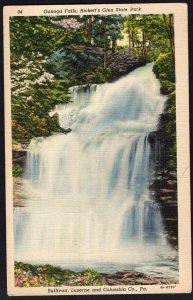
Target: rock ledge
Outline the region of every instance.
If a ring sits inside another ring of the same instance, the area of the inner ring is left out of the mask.
[[[131,270],[127,271],[128,270],[124,271],[118,272],[111,274],[102,274],[102,281],[103,285],[146,285],[173,284],[177,284],[179,280],[172,278],[170,278],[156,277],[152,275],[147,275],[141,272],[139,272]]]

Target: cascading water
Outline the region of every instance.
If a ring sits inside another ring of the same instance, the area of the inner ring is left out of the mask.
[[[164,107],[165,97],[161,96],[159,83],[152,71],[152,63],[136,70],[115,82],[87,87],[73,87],[72,92],[72,104],[65,105],[56,108],[51,114],[58,113],[60,126],[64,128],[71,128],[72,132],[66,135],[62,134],[56,134],[48,138],[41,138],[32,140],[28,151],[24,190],[27,198],[25,207],[15,209],[14,217],[15,239],[15,259],[22,261],[48,263],[76,270],[91,267],[101,271],[111,271],[129,268],[168,275],[176,268],[167,258],[170,252],[172,259],[175,255],[166,242],[163,232],[162,221],[158,204],[151,199],[148,187],[151,175],[150,162],[150,145],[148,141],[148,134],[156,129],[158,118]]]

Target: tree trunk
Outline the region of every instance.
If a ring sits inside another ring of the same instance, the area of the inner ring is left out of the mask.
[[[131,38],[132,48],[135,48],[135,42],[134,35],[134,31],[132,29]]]
[[[173,15],[171,14],[170,13],[167,18],[167,15],[163,14],[164,23],[165,23],[168,34],[169,39],[170,43],[172,57],[174,68],[175,66],[175,52],[174,35],[174,24]]]
[[[170,37],[172,51],[174,59],[175,61],[175,51],[174,36],[174,23],[173,16],[171,13],[169,16],[169,27],[170,35],[171,39]]]
[[[129,46],[129,51],[131,51],[131,30],[129,28],[128,35],[129,43],[128,48]]]
[[[112,39],[112,51],[114,54],[117,50],[117,39]]]
[[[142,58],[144,59],[145,58],[146,48],[146,37],[145,32],[143,29],[142,36]]]
[[[103,68],[106,69],[107,59],[107,41],[106,26],[106,17],[104,17],[103,25],[104,33],[104,44],[103,53],[104,51],[103,58]]]
[[[88,37],[88,41],[90,45],[92,41],[92,16],[88,18],[87,29]]]

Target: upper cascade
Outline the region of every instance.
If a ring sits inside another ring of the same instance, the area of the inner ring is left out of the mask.
[[[51,114],[58,113],[60,126],[65,129],[70,127],[75,132],[96,134],[132,132],[150,132],[156,130],[159,115],[162,111],[166,98],[160,94],[160,85],[153,72],[152,73],[153,64],[151,63],[139,68],[115,82],[101,85],[96,85],[75,87],[71,89],[73,104],[71,105],[62,105],[55,108]]]

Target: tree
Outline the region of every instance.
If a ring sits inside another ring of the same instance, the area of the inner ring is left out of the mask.
[[[63,47],[63,48],[74,45],[78,44],[85,44],[86,41],[83,33],[84,31],[83,24],[74,18],[68,18],[66,19],[59,17],[52,18],[48,17],[18,17],[10,17],[10,30],[11,52],[11,58],[15,59],[23,55],[30,58],[32,52],[38,52],[45,56],[49,56],[55,51]]]
[[[171,52],[173,57],[174,51],[174,45],[172,23],[173,25],[173,17],[168,15],[164,15],[164,19],[162,15],[129,15],[131,16],[126,16],[123,25],[124,30],[127,32],[129,40],[128,48],[145,60],[152,59],[156,58],[160,53],[166,53]]]
[[[174,36],[174,21],[173,14],[171,14],[167,15],[163,14],[163,17],[167,30],[170,43],[172,56],[173,64],[175,64],[175,53]]]
[[[30,60],[22,55],[20,59],[16,62],[12,62],[11,67],[11,89],[12,111],[12,120],[13,136],[16,140],[20,141],[24,139],[30,139],[34,136],[40,136],[49,135],[51,131],[60,130],[59,126],[54,119],[50,118],[48,113],[56,104],[68,102],[67,91],[61,81],[55,79],[53,74],[49,73],[45,68],[46,60],[41,53],[31,53],[31,60]]]
[[[93,31],[93,45],[96,46],[102,47],[104,55],[103,56],[103,65],[105,69],[106,67],[107,51],[111,48],[112,52],[116,52],[117,50],[117,40],[123,38],[122,29],[122,27],[123,17],[119,15],[108,15],[106,16],[94,16],[92,25]]]

